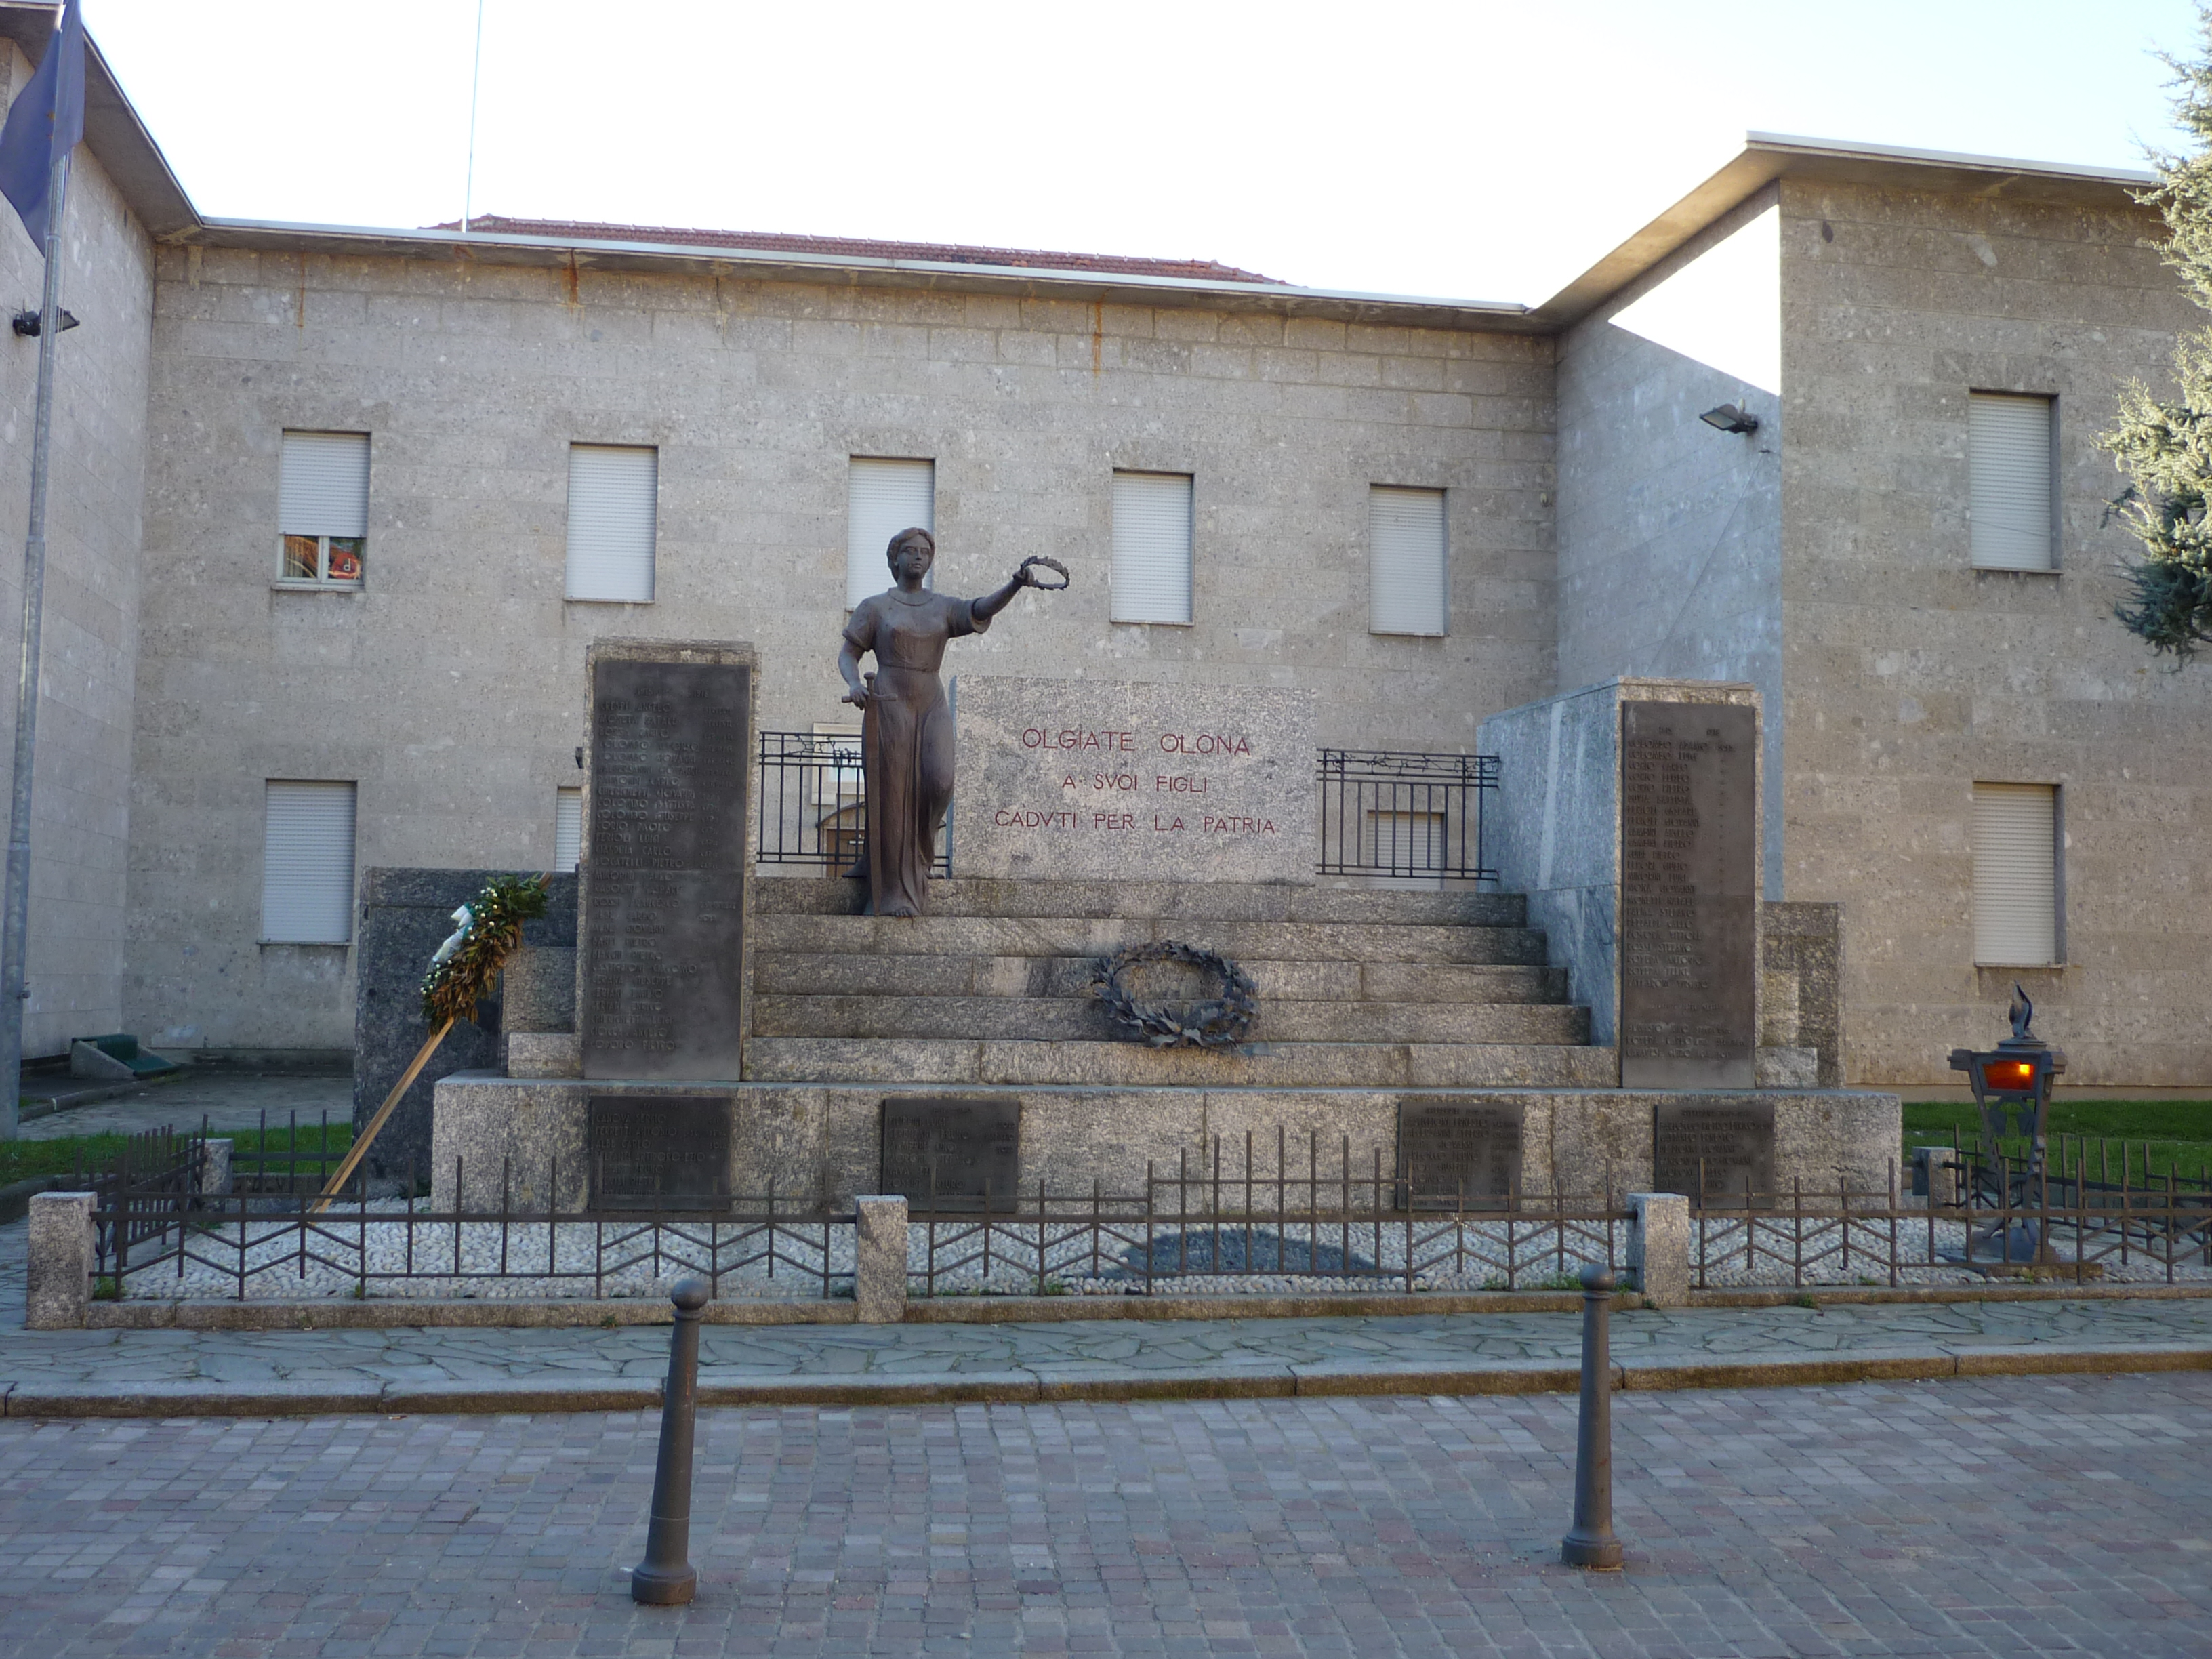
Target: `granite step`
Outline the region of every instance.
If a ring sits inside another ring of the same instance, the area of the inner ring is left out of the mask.
[[[757,990],[753,1006],[754,1037],[952,1038],[1004,1041],[1121,1042],[1130,1036],[1094,996],[989,997],[844,995],[762,996]],[[1262,1003],[1251,1036],[1268,1043],[1587,1044],[1589,1022],[1587,1008],[1540,1003],[1475,1004],[1306,1001]]]
[[[1172,938],[1239,959],[1546,965],[1546,943],[1540,932],[1517,927],[1455,925],[1212,921],[1187,921],[1125,917],[953,916],[896,918],[769,912],[753,921],[756,953],[1080,957],[1103,955],[1147,939]]]
[[[1232,1050],[1158,1049],[1133,1042],[1100,1042],[787,1037],[756,1037],[746,1045],[748,1081],[903,1085],[969,1084],[1148,1087],[1432,1088],[1541,1087],[1611,1088],[1618,1082],[1617,1058],[1612,1049],[1559,1044],[1256,1043]]]
[[[929,900],[933,915],[947,917],[1038,917],[1268,921],[1517,927],[1526,924],[1525,896],[1469,890],[1430,890],[1242,884],[1002,881],[954,877],[930,883]],[[754,883],[756,915],[853,915],[862,903],[860,884],[841,879],[762,875]]]
[[[1047,997],[1085,995],[1097,957],[1091,956],[825,953],[773,951],[756,955],[753,983],[756,995],[848,995]],[[1264,1003],[1318,1000],[1509,1004],[1564,1002],[1568,991],[1565,969],[1532,965],[1264,959],[1239,959],[1259,988]]]

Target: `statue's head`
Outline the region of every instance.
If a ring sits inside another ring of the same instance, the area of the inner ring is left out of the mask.
[[[887,561],[895,580],[904,580],[911,568],[915,580],[927,575],[933,562],[934,552],[933,537],[927,530],[916,526],[902,530],[891,538],[887,549]]]

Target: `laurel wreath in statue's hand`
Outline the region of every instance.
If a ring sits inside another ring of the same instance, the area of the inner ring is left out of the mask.
[[[1067,567],[1057,561],[1042,556],[1034,556],[1023,561],[1017,573],[1017,578],[1025,585],[1046,592],[1063,590],[1069,586],[1072,579]],[[1039,580],[1032,573],[1033,567],[1041,567],[1057,573],[1061,580],[1055,584]]]

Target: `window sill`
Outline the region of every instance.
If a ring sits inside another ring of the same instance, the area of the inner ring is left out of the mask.
[[[2012,973],[2039,972],[2052,972],[2064,970],[2069,964],[2064,961],[2027,963],[1977,961],[1973,964],[1978,971]]]
[[[582,605],[632,606],[649,605],[656,602],[652,599],[635,599],[564,595],[564,604]]]
[[[1191,628],[1196,626],[1194,621],[1178,621],[1144,619],[1109,618],[1110,625],[1117,627],[1142,627]]]
[[[2027,568],[2001,566],[1988,566],[1974,564],[1969,568],[1975,574],[2002,574],[2006,575],[2056,577],[2063,574],[2063,567],[2057,566]]]
[[[311,580],[279,578],[272,580],[270,585],[273,591],[309,592],[325,592],[359,594],[364,591],[364,584],[358,582],[327,582]]]
[[[257,945],[265,948],[350,949],[352,939],[329,941],[285,939],[274,939],[264,938],[257,940]]]

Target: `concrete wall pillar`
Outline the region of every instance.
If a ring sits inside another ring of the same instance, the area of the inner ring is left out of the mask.
[[[855,1299],[860,1323],[899,1322],[906,1313],[908,1224],[908,1203],[903,1196],[870,1195],[856,1197]]]
[[[1911,1192],[1915,1198],[1923,1198],[1930,1209],[1954,1207],[1963,1201],[1964,1165],[1960,1153],[1953,1148],[1938,1146],[1914,1148]]]
[[[1673,1194],[1636,1193],[1627,1195],[1627,1203],[1634,1215],[1628,1242],[1628,1266],[1638,1275],[1638,1287],[1647,1304],[1660,1307],[1679,1305],[1686,1301],[1691,1285],[1689,1199]]]
[[[45,1193],[32,1197],[28,1212],[26,1327],[31,1329],[82,1329],[88,1322],[95,1255],[94,1222],[94,1194],[86,1193]]]
[[[199,1165],[197,1173],[197,1191],[202,1196],[228,1195],[232,1190],[232,1164],[234,1140],[227,1139],[209,1139],[200,1143]]]

